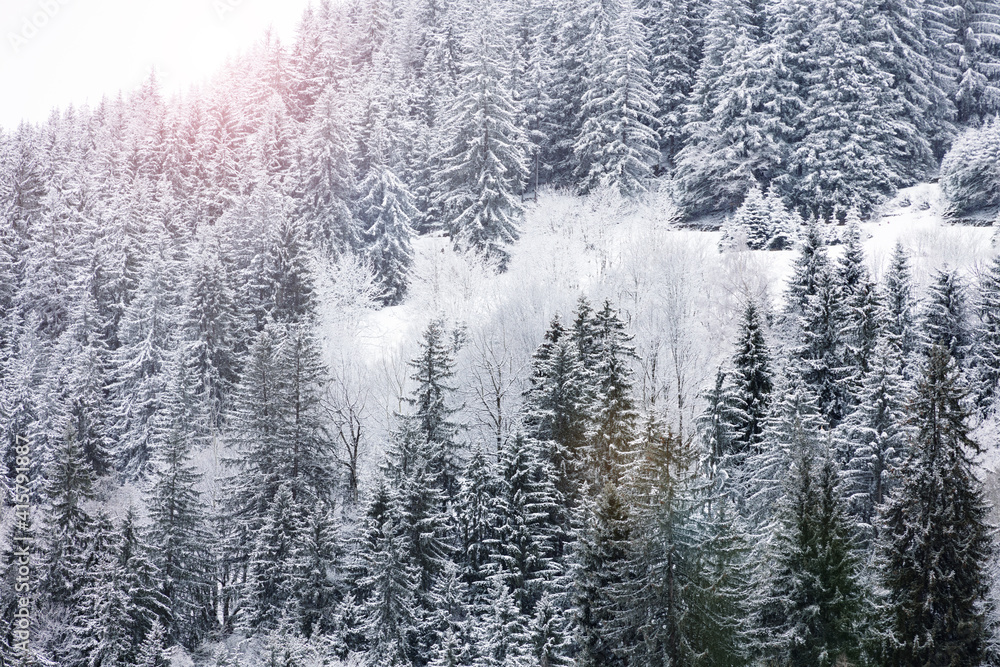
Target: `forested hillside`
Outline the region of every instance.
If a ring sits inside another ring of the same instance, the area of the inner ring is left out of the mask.
[[[1000,364],[1000,262],[991,245],[1000,192],[1000,3],[984,0],[349,0],[312,6],[290,45],[270,36],[188,94],[167,99],[153,74],[141,88],[0,132],[0,445],[4,494],[0,546],[0,665],[77,667],[176,666],[653,667],[764,665],[983,665],[997,662],[994,532]]]

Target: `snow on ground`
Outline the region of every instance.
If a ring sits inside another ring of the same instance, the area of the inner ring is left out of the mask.
[[[665,397],[675,419],[690,428],[700,406],[695,398],[730,354],[738,315],[748,298],[778,307],[797,251],[718,251],[719,232],[681,227],[670,199],[655,193],[632,203],[606,191],[583,197],[548,189],[526,205],[526,217],[519,242],[514,246],[508,271],[501,275],[474,256],[458,253],[442,235],[417,239],[410,293],[402,305],[377,310],[336,300],[326,328],[327,359],[334,371],[360,367],[363,381],[372,385],[381,429],[388,429],[409,388],[406,361],[414,356],[421,332],[432,318],[442,317],[453,326],[465,326],[466,346],[459,358],[457,387],[474,385],[489,356],[502,356],[513,374],[520,376],[555,313],[570,318],[581,293],[597,308],[606,297],[621,308],[632,329],[639,354],[638,389],[644,399]],[[945,224],[941,194],[937,184],[922,184],[899,192],[877,219],[861,224],[872,275],[882,277],[898,239],[909,251],[918,295],[936,269],[946,264],[962,271],[969,285],[993,255],[992,229]],[[465,396],[467,421],[483,424],[482,406],[475,393]],[[520,388],[512,385],[509,400],[513,409],[519,400]],[[844,233],[843,226],[829,229],[832,238]],[[842,247],[833,245],[829,254],[838,258]]]

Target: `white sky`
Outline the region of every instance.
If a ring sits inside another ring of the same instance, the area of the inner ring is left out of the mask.
[[[39,121],[46,119],[52,108],[86,103],[94,105],[106,94],[110,96],[136,88],[154,67],[166,95],[183,91],[193,84],[206,80],[231,56],[249,49],[270,26],[285,45],[290,43],[308,0],[0,0],[0,126],[10,130],[22,120]]]

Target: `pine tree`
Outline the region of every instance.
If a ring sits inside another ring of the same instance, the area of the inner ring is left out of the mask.
[[[583,480],[582,459],[589,415],[588,379],[580,357],[578,346],[558,318],[554,318],[541,343],[532,357],[532,375],[529,379],[530,385],[524,395],[525,402],[523,419],[526,436],[538,442],[542,448],[555,476],[556,489],[565,502],[572,505],[579,493],[579,488]]]
[[[519,613],[531,618],[538,601],[548,586],[548,582],[558,571],[558,566],[553,560],[553,529],[550,523],[552,517],[560,515],[558,503],[548,467],[540,458],[533,442],[519,434],[504,445],[500,452],[497,470],[498,486],[495,530],[499,549],[493,556],[494,581],[502,583],[510,593]]]
[[[870,370],[864,377],[857,406],[842,425],[849,444],[848,450],[844,457],[844,495],[848,510],[856,522],[859,535],[868,547],[877,533],[876,515],[879,508],[889,497],[906,452],[908,434],[905,423],[905,385],[901,375],[898,353],[892,343],[882,339],[875,349]]]
[[[316,103],[304,130],[303,145],[303,179],[300,203],[302,217],[308,222],[314,244],[318,247],[340,252],[358,247],[357,230],[348,206],[355,183],[354,163],[352,157],[352,138],[349,132],[350,124],[342,101],[338,101],[338,89],[332,82],[324,89]]]
[[[993,409],[1000,383],[1000,256],[993,260],[988,272],[982,278],[980,284],[979,322],[976,328],[974,350],[976,374],[976,399],[980,409],[986,412]]]
[[[315,315],[316,300],[310,243],[305,237],[300,225],[285,217],[270,231],[270,235],[263,277],[266,293],[264,306],[271,319],[276,322],[295,323],[310,322]]]
[[[519,196],[527,175],[526,154],[527,140],[516,120],[520,111],[508,88],[509,73],[505,71],[499,22],[490,22],[484,17],[469,33],[464,48],[465,58],[459,83],[460,92],[456,97],[448,119],[446,148],[440,157],[442,167],[435,180],[448,234],[458,248],[474,251],[504,269],[509,259],[507,247],[519,238],[518,230],[523,211]]]
[[[903,167],[907,167],[908,177],[916,181],[922,179],[954,135],[955,108],[935,74],[931,57],[933,46],[929,40],[922,14],[922,4],[909,0],[877,0],[866,7],[867,11],[863,19],[872,47],[869,52],[879,69],[892,75],[892,87],[900,102],[899,115],[916,130],[900,137],[905,143]]]
[[[608,300],[600,311],[594,315],[594,323],[599,347],[595,361],[596,385],[593,430],[589,437],[588,454],[595,488],[608,480],[618,483],[620,476],[631,461],[638,424],[638,414],[632,394],[633,376],[629,363],[635,356],[634,348],[629,345],[631,338],[625,331],[625,325]]]
[[[254,632],[277,629],[283,618],[292,616],[296,609],[296,594],[302,585],[301,575],[299,535],[302,529],[304,510],[294,497],[291,484],[283,482],[270,504],[262,525],[255,531],[253,547],[250,556],[246,586],[243,622],[248,630]]]
[[[184,365],[174,362],[170,369],[164,408],[157,416],[153,437],[156,444],[150,493],[149,514],[151,521],[149,540],[153,548],[154,561],[161,577],[159,588],[170,602],[169,624],[163,628],[165,640],[191,647],[213,626],[209,552],[209,536],[197,486],[202,478],[192,464],[193,450],[204,442],[196,400],[193,394],[194,385]]]
[[[164,362],[174,346],[178,322],[173,258],[168,239],[159,239],[158,245],[145,262],[136,295],[125,311],[119,334],[121,345],[113,354],[114,376],[112,385],[114,418],[113,435],[117,442],[116,462],[118,469],[130,477],[143,477],[152,454],[150,443],[155,416],[160,408],[165,383]]]
[[[816,278],[814,295],[808,298],[803,316],[801,317],[802,337],[800,345],[792,351],[801,368],[800,372],[803,380],[818,397],[820,410],[830,426],[835,426],[849,412],[853,398],[850,393],[851,369],[845,357],[845,319],[843,292],[829,269],[824,269]]]
[[[185,360],[192,368],[197,380],[199,397],[204,406],[209,425],[214,428],[221,425],[223,413],[228,409],[232,390],[238,379],[236,348],[238,344],[237,317],[235,299],[226,270],[215,251],[205,245],[197,250],[191,261],[190,277],[185,294],[183,347]]]
[[[966,316],[966,304],[965,287],[957,272],[949,269],[945,266],[935,272],[934,278],[929,288],[928,298],[923,317],[923,331],[927,347],[944,346],[957,363],[962,364],[968,354],[971,342],[971,336]]]
[[[964,395],[955,363],[944,346],[935,345],[930,349],[926,371],[918,384],[912,423],[918,431],[900,477],[901,484],[882,514],[884,529],[882,537],[884,564],[882,575],[887,594],[885,606],[891,625],[887,648],[892,664],[925,664],[948,663],[971,665],[984,664],[991,631],[987,564],[993,553],[992,529],[987,524],[988,511],[972,458],[981,447],[969,437]]]
[[[417,619],[414,611],[417,576],[413,568],[407,561],[402,539],[394,536],[395,527],[390,525],[378,544],[376,551],[369,556],[371,560],[367,567],[370,574],[358,584],[371,591],[369,597],[364,606],[365,632],[369,642],[367,664],[374,666],[411,665],[412,648],[415,641],[414,633]]]
[[[813,222],[808,227],[800,245],[799,254],[794,263],[793,275],[790,280],[786,291],[785,310],[786,323],[794,330],[799,326],[798,317],[804,315],[810,297],[815,296],[820,276],[829,269],[829,261],[826,251],[826,245],[819,227]]]
[[[586,68],[588,87],[581,102],[579,132],[574,147],[580,191],[587,192],[599,186],[615,187],[626,195],[644,191],[653,168],[659,161],[656,95],[650,78],[649,63],[650,54],[646,33],[633,0],[621,0],[614,5],[597,2],[594,10],[595,16],[587,42],[588,50]]]
[[[864,605],[859,578],[859,563],[854,553],[837,486],[838,474],[829,454],[817,462],[815,453],[804,442],[793,455],[793,467],[780,514],[781,519],[774,542],[774,562],[767,575],[770,582],[760,618],[763,633],[764,655],[779,664],[835,665],[856,663],[860,656],[859,641]]]
[[[853,207],[865,216],[905,182],[907,169],[901,166],[905,156],[898,146],[899,138],[915,135],[917,130],[899,115],[900,103],[891,88],[892,76],[879,69],[866,52],[868,36],[861,20],[862,3],[858,0],[825,0],[817,5],[817,21],[810,35],[810,46],[804,56],[811,66],[805,77],[804,108],[798,121],[803,136],[789,155],[788,167],[779,180],[781,189],[798,210],[822,219],[841,218]],[[887,131],[885,118],[893,119],[893,127]]]
[[[712,0],[708,10],[703,58],[696,76],[684,130],[689,140],[677,156],[678,195],[682,208],[691,216],[716,211],[733,211],[755,185],[768,186],[783,162],[791,129],[786,118],[799,103],[788,91],[787,69],[781,61],[783,41],[766,42],[761,35],[762,14],[760,4],[746,0]]]
[[[449,498],[453,498],[458,489],[457,483],[461,460],[459,445],[457,438],[460,427],[452,418],[459,409],[449,404],[456,391],[449,383],[455,374],[454,350],[448,340],[444,320],[436,319],[429,323],[423,334],[419,355],[408,363],[414,372],[410,378],[418,384],[409,400],[414,412],[405,418],[413,424],[409,427],[422,446],[427,448],[431,473],[436,477],[439,489]]]
[[[406,187],[387,166],[377,165],[372,167],[359,188],[363,194],[358,206],[358,218],[364,228],[367,255],[376,274],[380,280],[383,292],[381,299],[385,305],[396,305],[403,299],[408,283],[408,275],[413,263],[411,243],[414,232],[411,224],[417,220],[418,212],[413,205],[411,195]]]
[[[650,50],[649,73],[653,91],[657,94],[656,101],[661,150],[668,167],[672,167],[674,157],[683,145],[684,110],[693,85],[698,62],[697,25],[697,2],[672,2],[661,0],[646,0],[637,4],[645,25]]]
[[[480,635],[477,648],[478,656],[474,663],[474,667],[526,667],[530,664],[530,638],[527,625],[527,619],[517,605],[511,592],[501,583],[495,581],[491,593],[492,603],[479,630]]]
[[[763,431],[773,389],[773,379],[770,350],[764,335],[764,326],[759,309],[755,303],[749,301],[745,309],[733,363],[733,396],[738,402],[739,413],[732,424],[734,439],[732,453],[745,453],[757,444]]]
[[[916,349],[916,336],[913,319],[914,300],[913,296],[908,256],[901,243],[897,242],[885,280],[883,303],[884,313],[881,318],[884,322],[886,334],[904,360]]]
[[[613,482],[608,479],[596,499],[588,502],[585,527],[579,536],[574,557],[575,608],[574,629],[577,648],[576,661],[582,667],[601,665],[615,667],[627,664],[620,652],[624,638],[614,636],[612,625],[626,601],[620,597],[620,593],[630,552],[630,516],[626,500]]]

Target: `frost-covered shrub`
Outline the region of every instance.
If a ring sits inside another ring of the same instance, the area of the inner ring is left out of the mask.
[[[947,213],[952,216],[965,214],[1000,204],[1000,122],[995,118],[981,127],[968,129],[957,138],[941,165],[940,183],[948,203]]]

